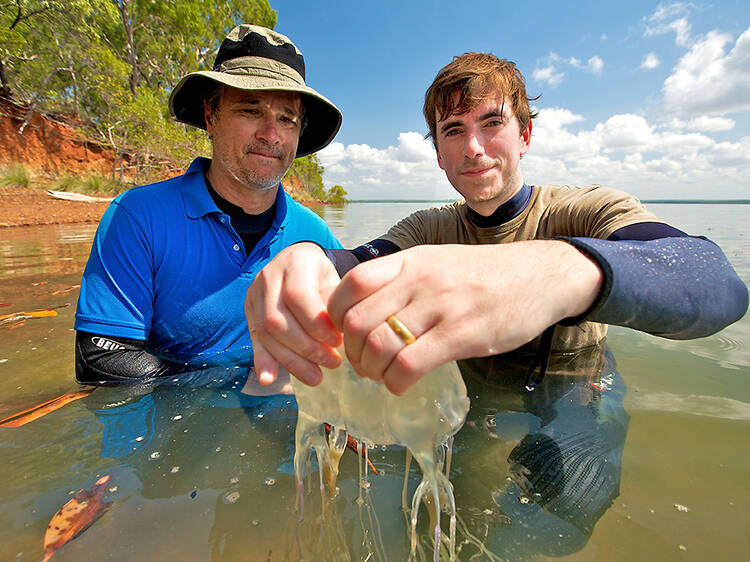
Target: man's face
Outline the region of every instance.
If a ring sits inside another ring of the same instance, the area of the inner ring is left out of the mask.
[[[256,190],[266,190],[276,187],[283,177],[295,158],[301,127],[301,99],[298,93],[278,91],[246,91],[226,86],[216,110],[212,113],[209,107],[205,107],[206,128],[213,140],[212,171],[222,177],[228,177],[246,187]]]
[[[522,132],[509,100],[489,98],[468,112],[461,114],[437,115],[436,132],[435,138],[438,163],[455,189],[464,197],[471,208],[482,215],[488,216],[503,203],[509,199],[522,187],[523,179],[520,169],[520,157],[528,151],[531,133],[531,121]]]

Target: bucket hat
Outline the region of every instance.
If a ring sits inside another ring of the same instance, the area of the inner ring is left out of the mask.
[[[206,130],[203,101],[220,84],[244,90],[276,90],[300,93],[303,100],[305,111],[305,125],[301,131],[296,156],[300,157],[321,149],[331,142],[340,128],[342,117],[341,113],[335,105],[319,93],[305,84],[305,65],[303,55],[286,36],[261,26],[243,24],[234,28],[222,42],[211,71],[199,71],[188,74],[174,87],[169,100],[170,112],[176,120]]]

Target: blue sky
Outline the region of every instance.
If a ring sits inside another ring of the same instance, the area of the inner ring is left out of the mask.
[[[735,0],[687,3],[629,2],[512,2],[481,0],[465,3],[442,1],[314,1],[269,0],[278,13],[276,30],[289,36],[306,56],[307,82],[330,99],[343,111],[344,123],[334,142],[318,154],[325,168],[325,185],[342,184],[352,199],[449,199],[456,195],[436,163],[421,112],[424,92],[438,71],[456,55],[469,51],[485,51],[515,61],[525,76],[530,96],[542,95],[533,106],[541,112],[534,124],[531,147],[522,165],[526,183],[587,185],[598,183],[622,189],[642,198],[750,198],[750,2]]]

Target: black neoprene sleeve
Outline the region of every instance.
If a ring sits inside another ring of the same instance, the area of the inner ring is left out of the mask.
[[[100,335],[81,331],[76,333],[75,354],[76,380],[82,384],[117,384],[142,382],[168,376],[187,371],[187,367],[162,359],[146,351],[146,341]]]

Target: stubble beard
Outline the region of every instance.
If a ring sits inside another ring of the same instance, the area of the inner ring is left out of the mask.
[[[224,158],[220,158],[220,162],[227,173],[234,181],[250,190],[257,192],[265,192],[277,187],[286,174],[290,166],[275,174],[259,172],[257,169],[250,167],[245,167],[236,162],[231,162]],[[258,148],[255,146],[249,146],[244,151],[247,155]],[[273,154],[281,159],[283,156],[280,151]]]
[[[252,169],[248,169],[237,167],[237,169],[227,168],[228,173],[232,176],[235,181],[247,188],[257,192],[263,192],[268,191],[277,187],[285,175],[287,170],[275,175],[271,176],[267,174],[261,174]]]
[[[515,168],[509,177],[503,177],[502,170],[501,162],[497,169],[499,177],[494,179],[501,181],[499,188],[494,181],[485,184],[481,179],[465,185],[462,194],[471,207],[481,207],[487,205],[492,205],[495,209],[510,199],[520,188],[523,183],[523,177],[519,165]]]

